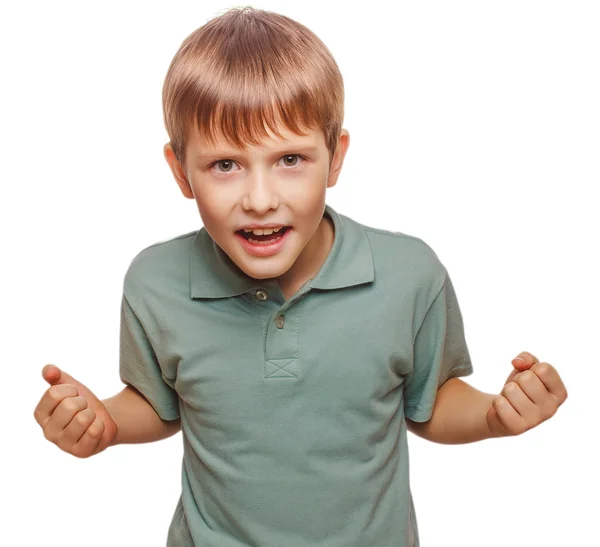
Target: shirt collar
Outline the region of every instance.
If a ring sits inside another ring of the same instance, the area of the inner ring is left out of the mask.
[[[364,229],[360,224],[345,216],[339,214],[327,204],[324,211],[333,221],[335,232],[332,248],[316,276],[308,283],[311,288],[327,290],[348,287],[374,281],[374,271],[372,250]],[[247,276],[216,243],[203,227],[195,234],[190,255],[190,298],[215,298],[230,297],[245,293],[261,286],[261,281]]]

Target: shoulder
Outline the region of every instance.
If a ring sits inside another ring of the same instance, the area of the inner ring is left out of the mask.
[[[413,328],[416,328],[429,307],[446,282],[447,270],[432,246],[421,238],[407,233],[378,228],[360,224],[371,246],[375,275],[375,283],[379,290],[379,297],[395,306],[399,302],[405,302],[414,317]]]
[[[360,223],[345,216],[344,221],[353,223],[363,231],[369,242],[373,255],[373,259],[376,272],[387,273],[398,276],[399,274],[433,279],[435,283],[443,283],[446,273],[446,269],[431,245],[419,237],[407,233],[379,228]]]
[[[154,243],[144,248],[134,256],[126,272],[124,282],[124,290],[126,294],[151,289],[155,291],[164,285],[171,286],[179,280],[184,281],[189,278],[189,258],[194,239],[198,232],[197,230]]]

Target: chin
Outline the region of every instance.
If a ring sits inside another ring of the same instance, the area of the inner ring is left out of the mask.
[[[243,265],[237,264],[244,273],[252,278],[261,280],[278,278],[287,272],[291,267],[286,264],[269,266],[265,265],[262,267],[253,267],[247,263]]]
[[[275,279],[286,273],[289,269],[282,268],[280,269],[255,269],[257,270],[250,269],[245,273],[254,279],[261,280]]]

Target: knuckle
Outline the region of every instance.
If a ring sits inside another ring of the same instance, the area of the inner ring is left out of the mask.
[[[80,459],[84,459],[88,458],[92,455],[90,451],[85,447],[81,445],[77,444],[71,449],[70,453],[74,456]]]
[[[556,413],[556,408],[551,408],[542,414],[542,418],[541,421],[545,421],[549,419],[555,415]]]
[[[90,417],[89,413],[88,413],[84,411],[80,411],[75,417],[76,423],[81,426],[85,426],[91,424],[92,419]]]
[[[43,428],[43,433],[46,440],[50,442],[55,443],[56,440],[54,436],[51,431],[47,428]]]
[[[59,386],[52,386],[48,389],[47,394],[48,396],[52,401],[57,402],[61,401],[63,397],[62,398],[61,392],[59,388]]]
[[[511,406],[510,403],[506,397],[502,395],[498,395],[493,401],[493,405],[496,411],[500,417],[504,417],[509,407]]]
[[[568,393],[566,388],[563,383],[557,390],[555,394],[555,399],[558,405],[561,405],[568,397]]]
[[[528,426],[527,425],[523,420],[520,420],[515,424],[514,429],[514,434],[516,435],[520,435],[528,430]]]
[[[103,432],[103,428],[99,424],[95,424],[95,425],[90,426],[87,431],[88,434],[91,438],[96,439],[101,436]]]
[[[61,404],[64,409],[65,410],[70,413],[73,413],[78,409],[77,402],[71,397],[64,399],[62,403]]]
[[[549,403],[544,410],[544,414],[546,418],[546,419],[551,417],[557,412],[558,408],[558,404]]]
[[[548,418],[552,416],[553,412],[551,409],[536,407],[536,410],[534,418],[535,422],[536,425],[541,423],[548,419]]]
[[[551,367],[548,363],[544,362],[540,362],[542,363],[538,363],[536,368],[538,375],[546,377],[551,371]]]
[[[73,397],[68,397],[63,400],[61,404],[62,408],[68,412],[74,414],[82,410],[84,410],[87,406],[87,402],[84,398],[79,396]]]
[[[530,370],[526,370],[521,373],[519,380],[522,382],[529,382],[534,378],[535,374]]]
[[[87,408],[88,407],[88,403],[86,399],[81,396],[77,396],[73,398],[77,405],[79,410],[83,410]]]

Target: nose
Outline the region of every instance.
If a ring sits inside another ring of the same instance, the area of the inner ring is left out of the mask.
[[[242,208],[246,211],[253,211],[262,216],[271,209],[276,209],[279,205],[279,198],[274,180],[260,170],[257,171],[247,176],[245,183],[244,193],[242,199]]]

